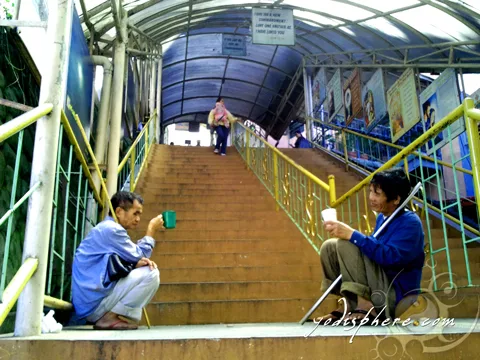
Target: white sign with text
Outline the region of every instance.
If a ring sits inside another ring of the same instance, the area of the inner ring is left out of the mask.
[[[252,11],[252,35],[254,44],[275,45],[295,45],[295,36],[293,10],[291,9],[275,9],[253,8]]]

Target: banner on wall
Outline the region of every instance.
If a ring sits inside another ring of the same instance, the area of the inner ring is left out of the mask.
[[[428,130],[437,122],[444,118],[451,111],[460,105],[460,100],[455,69],[447,69],[420,94],[420,103],[422,111],[422,115],[424,131]],[[441,148],[446,144],[448,137],[448,132],[445,130],[426,144],[427,154],[431,154],[437,149]],[[451,140],[465,131],[465,125],[463,117],[450,126]]]
[[[295,35],[294,24],[293,9],[278,9],[256,8],[252,8],[252,41],[254,44],[275,45],[295,45]]]
[[[94,66],[90,58],[90,54],[76,9],[74,7],[72,22],[72,29],[69,61],[68,65],[66,102],[64,105],[64,111],[81,148],[83,153],[87,155],[87,148],[76,122],[69,108],[70,106],[77,114],[88,137],[91,133],[91,123],[93,96]]]
[[[327,85],[326,94],[326,99],[324,103],[324,110],[326,110],[328,114],[328,121],[331,122],[334,117],[342,108],[343,104],[342,100],[343,96],[342,87],[341,76],[341,72],[339,68],[330,80]]]
[[[175,130],[178,131],[189,131],[189,123],[187,122],[183,122],[185,123],[175,123]]]
[[[388,111],[389,115],[390,127],[392,142],[394,143],[417,123],[420,119],[420,114],[415,82],[415,75],[413,69],[407,69],[387,92]]]
[[[363,109],[364,120],[367,133],[371,132],[386,115],[387,113],[384,78],[382,69],[378,69],[362,89]]]
[[[313,81],[312,92],[313,107],[313,111],[316,112],[318,108],[324,101],[326,97],[326,83],[327,85],[325,68],[320,68],[315,77]]]
[[[361,87],[361,77],[359,69],[355,69],[345,83],[343,87],[343,99],[345,116],[345,120],[346,126],[350,125],[354,118],[360,115],[360,117],[362,112]]]
[[[245,36],[241,35],[236,35],[222,34],[222,55],[231,56],[247,56],[246,49],[246,43]]]
[[[472,98],[474,102],[475,108],[480,109],[480,89],[479,89],[473,93],[470,97]]]

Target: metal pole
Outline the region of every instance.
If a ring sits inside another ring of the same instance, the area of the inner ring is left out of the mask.
[[[310,130],[310,122],[309,117],[311,116],[311,112],[309,96],[310,89],[309,82],[310,79],[308,75],[305,67],[304,66],[303,70],[304,90],[305,108],[306,130],[307,140],[311,141]]]
[[[163,55],[161,46],[160,45],[159,53],[159,57],[157,63],[158,67],[157,84],[157,96],[156,101],[157,115],[157,119],[155,131],[155,137],[157,143],[163,143],[163,139],[160,138],[161,134],[160,132],[162,117],[161,103],[162,89],[162,81],[163,59]]]
[[[48,258],[48,253],[52,215],[52,206],[61,112],[65,102],[73,11],[73,1],[49,0],[49,16],[47,29],[48,49],[50,69],[43,77],[40,95],[40,104],[48,102],[54,105],[52,112],[48,115],[41,118],[37,123],[30,184],[41,183],[40,187],[33,193],[29,201],[22,262],[29,258],[36,258],[39,262],[38,269],[32,278],[27,284],[18,301],[15,328],[15,336],[32,336],[41,334],[41,324]]]
[[[157,68],[155,59],[152,56],[151,63],[151,76],[150,97],[150,101],[149,105],[150,109],[150,116],[152,115],[155,109],[156,97],[156,89],[157,91],[156,81],[157,75],[156,77],[157,72]]]
[[[126,43],[117,36],[115,40],[114,72],[113,77],[112,88],[115,89],[112,102],[110,134],[108,155],[107,172],[107,189],[110,198],[117,190],[119,154],[122,120],[123,90],[124,83],[125,55]],[[123,12],[120,22],[120,30],[124,34],[123,39],[127,39],[126,32],[126,27],[127,19],[126,12]]]
[[[107,140],[107,130],[110,106],[110,98],[113,67],[109,59],[101,56],[92,56],[93,64],[103,66],[103,81],[98,119],[97,132],[97,137],[95,145],[95,157],[99,164],[104,164]],[[95,171],[92,175],[95,186],[99,193],[101,192],[100,185],[100,179]]]

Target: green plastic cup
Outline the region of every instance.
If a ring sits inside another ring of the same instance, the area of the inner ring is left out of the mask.
[[[164,211],[162,214],[164,222],[164,227],[167,229],[171,229],[176,227],[176,212],[172,210],[167,210],[169,211]]]

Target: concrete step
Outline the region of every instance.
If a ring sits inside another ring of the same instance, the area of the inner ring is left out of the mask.
[[[240,186],[248,181],[254,181],[254,179],[239,178],[235,176],[219,177],[191,177],[173,178],[165,177],[167,178],[162,178],[155,176],[146,176],[142,175],[142,177],[138,182],[144,186],[149,182],[158,183],[165,183],[188,184],[207,184],[214,185],[220,183],[226,184],[234,186]]]
[[[221,301],[274,299],[314,297],[320,297],[320,282],[306,281],[267,281],[245,282],[230,282],[181,283],[176,283],[162,284],[152,301],[153,302],[172,302],[183,301],[187,302],[202,301]]]
[[[245,219],[239,216],[237,218],[224,220],[212,218],[209,214],[205,214],[205,219],[187,220],[177,217],[175,229],[169,229],[168,232],[173,232],[182,230],[197,231],[207,231],[213,228],[218,231],[222,231],[252,229],[256,229],[260,228],[268,230],[281,230],[285,231],[289,230],[292,231],[297,229],[293,223],[286,221],[279,221],[275,222],[271,220],[255,219]],[[157,214],[152,212],[150,218]]]
[[[276,239],[279,241],[295,241],[295,239],[300,239],[306,242],[306,241],[301,234],[297,233],[287,234],[283,229],[261,230],[252,230],[248,229],[234,230],[230,229],[226,230],[191,231],[191,229],[186,229],[182,230],[176,229],[170,229],[158,232],[155,237],[157,241],[168,240],[227,240],[239,240],[262,239]],[[142,238],[145,234],[145,230],[140,228],[136,231],[130,231],[131,237],[134,239]]]
[[[321,274],[320,263],[313,265],[274,265],[265,267],[261,266],[247,266],[239,267],[235,266],[219,267],[193,267],[161,269],[161,284],[170,283],[213,282],[223,282],[230,281],[234,282],[257,281],[302,281],[306,280],[321,281]]]
[[[171,268],[202,267],[224,267],[228,268],[236,266],[240,267],[245,266],[249,267],[256,266],[289,265],[319,265],[319,257],[313,252],[308,254],[295,252],[272,252],[267,255],[263,252],[222,253],[203,253],[161,254],[154,252],[150,258],[157,263],[160,269]]]
[[[218,196],[222,195],[224,196],[255,195],[269,195],[266,189],[261,188],[252,186],[247,186],[239,188],[235,188],[225,189],[226,188],[215,189],[215,184],[211,184],[206,186],[205,185],[205,189],[195,189],[185,188],[184,186],[180,186],[180,188],[168,188],[168,184],[164,189],[152,188],[146,187],[138,192],[145,196],[149,195],[165,194],[179,196],[208,196],[214,194]],[[201,185],[197,185],[197,187],[201,187]]]
[[[256,196],[258,195],[228,196],[218,196],[213,192],[210,196],[192,195],[181,196],[165,194],[149,195],[149,201],[152,201],[156,203],[186,203],[190,204],[199,203],[211,205],[211,209],[214,210],[217,204],[253,204],[265,202],[275,204],[275,199],[269,194]],[[138,193],[142,195],[142,189],[138,189]]]
[[[63,360],[67,355],[69,359],[94,360],[102,359],[131,360],[147,359],[164,360],[190,359],[227,360],[276,359],[284,360],[297,359],[335,359],[370,360],[378,354],[390,354],[396,350],[396,358],[423,359],[475,359],[478,355],[478,345],[480,341],[480,333],[475,327],[475,319],[456,320],[455,325],[442,328],[443,335],[432,334],[432,326],[421,329],[412,326],[393,330],[389,327],[375,326],[364,326],[359,329],[352,328],[324,326],[318,327],[313,322],[301,325],[296,322],[288,323],[271,322],[263,324],[223,324],[180,326],[155,326],[150,329],[143,327],[135,331],[93,331],[92,326],[70,327],[59,333],[21,339],[11,336],[1,340],[2,351],[13,359],[18,360],[44,359],[38,354],[48,354],[48,360]],[[425,354],[425,346],[409,346],[408,350],[402,347],[392,350],[392,343],[408,344],[413,339],[422,344],[426,342],[438,352],[434,354]],[[445,339],[448,339],[448,349],[444,349]]]
[[[155,251],[161,253],[174,253],[178,254],[187,253],[233,253],[247,250],[253,252],[289,251],[294,252],[310,251],[309,247],[299,246],[298,242],[290,241],[279,241],[275,239],[270,240],[212,240],[204,241],[200,240],[194,241],[190,240],[182,241],[177,240],[171,241],[166,241],[166,240],[158,242],[155,248]]]
[[[177,221],[181,220],[185,221],[204,220],[218,221],[216,220],[227,221],[229,220],[234,221],[266,221],[262,219],[267,219],[271,222],[283,222],[281,221],[291,222],[283,212],[278,212],[274,211],[260,211],[244,212],[218,211],[176,211],[176,217]],[[143,212],[142,217],[146,220],[158,215],[158,211],[155,209],[147,209]]]
[[[313,305],[319,299],[312,297],[304,299],[300,298],[266,299],[258,300],[252,299],[246,300],[186,302],[156,302],[150,303],[147,307],[148,314],[152,323],[157,325],[200,324],[216,324],[223,323],[227,324],[251,322],[257,323],[274,322],[298,322]],[[328,313],[337,306],[334,298],[325,300],[314,315],[319,314]]]
[[[217,203],[213,205],[207,202],[201,202],[197,201],[193,203],[191,202],[185,202],[175,201],[170,197],[170,202],[159,200],[159,196],[156,197],[156,200],[149,197],[144,198],[144,210],[148,210],[149,206],[155,206],[155,209],[171,209],[180,212],[193,211],[206,212],[215,210],[217,212],[230,211],[234,213],[242,212],[243,213],[259,211],[267,211],[275,209],[275,203],[274,201],[243,203]]]

